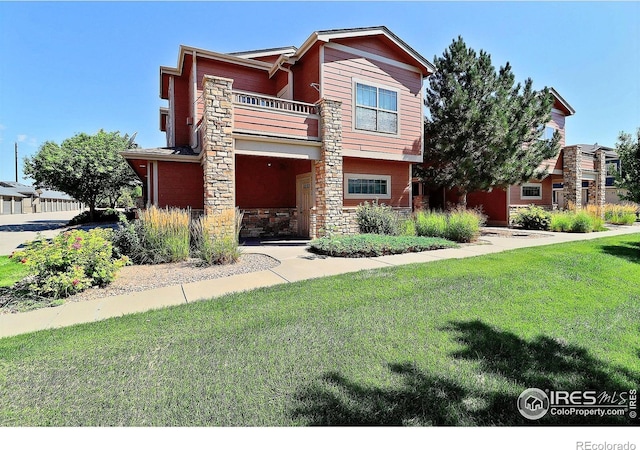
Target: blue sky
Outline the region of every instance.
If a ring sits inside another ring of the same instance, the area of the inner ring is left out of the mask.
[[[22,179],[22,157],[33,154],[48,139],[59,143],[79,132],[94,133],[101,128],[131,134],[137,131],[137,141],[142,147],[164,146],[165,136],[158,128],[158,108],[166,103],[159,98],[159,65],[176,66],[179,44],[226,52],[295,45],[300,46],[313,30],[384,25],[428,59],[440,54],[460,34],[470,47],[490,53],[496,67],[509,61],[519,82],[530,76],[536,89],[552,85],[577,111],[566,123],[567,144],[592,143],[614,146],[619,131],[633,132],[640,124],[640,2],[549,2],[183,2],[0,2],[0,179],[6,180],[14,178],[14,141],[20,145],[20,175]]]

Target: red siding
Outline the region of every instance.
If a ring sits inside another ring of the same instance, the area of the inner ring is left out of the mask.
[[[175,145],[177,146],[190,145],[190,127],[186,122],[187,117],[191,116],[191,109],[189,97],[189,78],[184,76],[182,77],[175,77],[174,82],[175,99],[174,100],[175,122]]]
[[[325,97],[336,100],[342,101],[342,114],[343,148],[357,151],[364,150],[396,155],[420,155],[422,148],[421,136],[423,125],[423,116],[421,98],[421,77],[419,73],[367,59],[325,47],[325,57],[323,86]],[[399,91],[398,105],[399,109],[399,135],[395,136],[379,133],[368,133],[353,129],[353,82],[354,78],[365,82],[385,86]]]
[[[203,170],[199,163],[190,163],[158,161],[158,207],[164,207],[168,206],[171,207],[199,209],[203,209],[204,205],[204,191]]]
[[[405,162],[400,162],[379,160],[365,159],[345,157],[343,161],[343,174],[352,173],[382,175],[391,175],[391,199],[381,199],[379,203],[384,203],[396,207],[410,207],[411,203],[411,193],[410,164]],[[371,199],[343,199],[344,206],[356,206]]]
[[[312,116],[289,113],[272,110],[250,108],[235,104],[234,107],[234,129],[240,131],[246,131],[263,132],[267,134],[284,134],[288,136],[305,139],[318,137],[318,126],[319,118]]]
[[[310,103],[314,103],[319,100],[319,91],[311,87],[311,83],[320,83],[319,68],[319,44],[316,44],[291,68],[294,75],[294,100]]]
[[[490,192],[482,191],[472,192],[467,195],[467,206],[470,208],[481,207],[484,214],[488,216],[488,225],[508,225],[508,219],[507,191],[502,189],[494,189]]]
[[[385,37],[381,36],[368,36],[366,37],[359,37],[340,39],[336,39],[335,42],[343,45],[398,61],[411,65],[415,64],[414,60],[403,52],[397,50],[399,49]]]
[[[268,79],[268,72],[264,70],[234,65],[227,63],[202,58],[198,58],[197,63],[197,73],[196,80],[198,84],[198,95],[200,95],[202,87],[201,85],[204,75],[209,75],[233,79],[233,89],[258,93],[274,96],[277,94],[275,79]]]
[[[304,173],[311,172],[311,162],[307,161],[291,159],[236,155],[236,205],[242,209],[261,208],[294,208],[296,204],[296,175]]]

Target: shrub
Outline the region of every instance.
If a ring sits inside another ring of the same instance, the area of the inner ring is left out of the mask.
[[[74,226],[93,222],[98,223],[114,223],[121,222],[127,219],[132,220],[135,213],[131,212],[125,213],[109,208],[104,210],[96,210],[95,213],[94,220],[91,221],[89,211],[85,211],[73,217],[68,223],[69,226]]]
[[[407,219],[402,223],[401,230],[401,235],[404,236],[416,236],[417,234],[416,227],[416,223],[411,219]]]
[[[446,213],[438,212],[419,212],[416,217],[416,231],[418,236],[439,237],[458,242],[470,242],[476,239],[480,233],[480,228],[485,224],[485,217],[479,212],[474,210],[456,209]]]
[[[194,246],[194,254],[208,264],[224,264],[233,263],[237,261],[241,254],[238,239],[243,215],[238,208],[233,209],[228,209],[219,214],[211,214],[201,217],[192,223],[192,239]]]
[[[418,236],[439,237],[445,237],[447,233],[447,218],[444,213],[419,211],[416,217],[416,232]]]
[[[189,257],[190,241],[190,211],[173,208],[167,208],[163,209],[153,206],[139,212],[138,220],[135,225],[136,233],[140,242],[140,246],[143,251],[139,262],[155,264],[162,263],[182,261]]]
[[[604,222],[600,217],[592,215],[586,211],[580,211],[578,212],[559,212],[551,214],[550,230],[558,232],[569,232],[584,233],[596,231],[605,231]]]
[[[458,246],[454,243],[441,238],[416,237],[406,236],[395,236],[372,234],[362,234],[353,236],[346,236],[324,237],[311,241],[310,246],[310,250],[316,253],[340,257],[368,257],[411,252],[419,252],[427,250],[432,250],[444,248],[453,248]]]
[[[146,253],[141,241],[140,236],[142,234],[139,222],[130,222],[125,220],[113,231],[111,239],[112,240],[114,256],[118,257],[123,256],[128,256],[134,263],[139,263],[146,258]]]
[[[557,232],[567,232],[571,230],[572,226],[572,218],[570,213],[564,212],[559,212],[551,214],[550,225],[550,230]]]
[[[484,225],[485,221],[485,217],[477,211],[473,210],[458,209],[452,211],[447,214],[447,229],[444,238],[457,242],[471,242],[477,239],[480,233],[480,227]]]
[[[28,243],[26,249],[15,252],[11,257],[26,265],[33,276],[27,283],[27,288],[35,294],[46,297],[63,298],[81,291],[91,286],[104,286],[113,280],[118,270],[129,262],[127,257],[112,259],[112,246],[110,240],[110,230],[97,228],[89,231],[75,230],[65,232],[57,236],[50,241],[41,238]]]
[[[549,229],[551,222],[551,214],[542,208],[534,205],[529,205],[528,207],[523,209],[518,212],[514,220],[515,223],[521,226],[525,229],[534,230],[545,230]]]
[[[591,215],[586,212],[583,211],[576,213],[572,216],[572,220],[570,232],[585,233],[593,231],[593,219]]]
[[[356,221],[359,227],[359,232],[365,234],[370,233],[375,234],[396,235],[400,235],[400,219],[397,213],[388,205],[380,204],[376,201],[371,203],[365,202],[357,207],[356,212]]]

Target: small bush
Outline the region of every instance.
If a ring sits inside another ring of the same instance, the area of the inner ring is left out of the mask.
[[[89,231],[76,230],[64,232],[49,241],[41,238],[28,243],[26,249],[14,252],[12,258],[27,266],[33,276],[26,285],[29,291],[44,297],[63,298],[81,291],[91,286],[104,286],[113,280],[118,270],[128,263],[128,258],[124,257],[116,259],[112,258],[113,249],[110,240],[110,230],[97,228]]]
[[[523,209],[518,212],[514,220],[514,222],[522,227],[522,228],[530,230],[545,230],[549,229],[551,222],[551,214],[542,208],[534,205],[529,205],[528,207]]]
[[[393,236],[373,234],[361,234],[353,236],[345,236],[325,237],[311,241],[310,246],[310,250],[316,253],[332,256],[341,257],[351,257],[353,258],[378,256],[411,252],[418,252],[446,248],[454,248],[458,246],[455,243],[439,238],[416,237],[406,236]]]
[[[485,216],[474,210],[457,209],[452,211],[447,214],[447,230],[444,238],[457,242],[471,242],[477,239],[480,233],[480,228],[485,224]]]
[[[596,231],[603,231],[607,229],[604,226],[604,221],[599,217],[592,215],[586,211],[572,212],[559,212],[551,214],[550,230],[558,232],[565,232],[586,233]]]
[[[225,210],[220,214],[211,214],[201,217],[192,223],[192,238],[194,245],[194,254],[208,264],[227,264],[236,262],[242,253],[239,247],[239,234],[243,215],[238,208]]]
[[[436,237],[440,237],[457,242],[471,242],[477,239],[480,233],[480,228],[485,224],[485,218],[482,214],[474,210],[456,209],[446,213],[438,212],[419,212],[416,217],[416,231],[418,236]]]
[[[130,222],[126,220],[120,223],[118,227],[112,233],[112,240],[114,256],[118,257],[123,256],[128,256],[134,263],[139,264],[144,260],[147,259],[145,250],[142,246],[142,242],[140,237],[142,234],[141,228],[139,222]]]
[[[586,212],[578,212],[572,216],[571,232],[584,233],[593,231],[593,220],[591,215]]]
[[[370,233],[374,234],[395,235],[399,235],[401,223],[399,216],[390,206],[382,204],[378,204],[377,200],[371,203],[365,202],[357,207],[356,212],[356,221],[359,227],[359,232],[365,234]]]
[[[416,217],[416,232],[418,236],[437,237],[445,237],[447,233],[447,217],[444,213],[419,211]]]
[[[417,234],[416,227],[416,223],[411,219],[407,219],[402,223],[401,230],[401,235],[404,236],[416,236]]]
[[[567,232],[571,230],[572,226],[572,218],[570,213],[561,212],[551,214],[550,225],[550,230],[557,232]]]
[[[109,208],[104,210],[95,209],[95,216],[93,221],[90,220],[90,211],[85,211],[73,217],[68,223],[69,226],[75,226],[94,222],[95,223],[115,223],[133,219],[134,213],[132,212],[122,212]]]

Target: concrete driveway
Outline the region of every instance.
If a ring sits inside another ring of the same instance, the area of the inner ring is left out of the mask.
[[[66,228],[66,225],[69,220],[81,212],[79,209],[73,211],[53,212],[24,214],[0,215],[0,255],[8,255],[17,248],[27,241],[35,239],[39,232],[47,238],[53,237]]]

